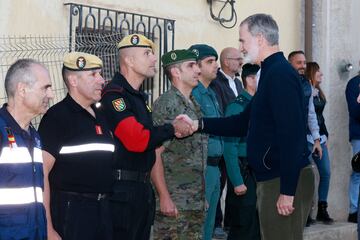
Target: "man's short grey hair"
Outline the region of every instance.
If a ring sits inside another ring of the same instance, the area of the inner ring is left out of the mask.
[[[271,46],[278,45],[279,43],[279,30],[278,26],[276,22],[272,17],[271,15],[263,14],[255,14],[248,17],[244,20],[241,22],[240,26],[242,26],[246,24],[251,35],[254,36],[259,35],[257,34],[262,34]]]
[[[5,77],[5,90],[8,97],[13,97],[15,94],[17,84],[21,82],[31,86],[35,83],[36,79],[36,77],[34,74],[32,67],[35,65],[39,65],[43,67],[44,67],[42,64],[35,60],[31,59],[21,59],[19,60],[18,60],[10,66]]]

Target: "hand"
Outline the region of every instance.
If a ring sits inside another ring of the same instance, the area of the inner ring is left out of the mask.
[[[198,129],[199,120],[192,120],[188,115],[184,114],[181,114],[177,116],[176,119],[181,120],[183,120],[190,124],[192,127],[193,132],[197,131]]]
[[[194,132],[192,128],[192,121],[187,115],[183,115],[187,117],[185,117],[177,117],[172,123],[173,126],[175,130],[175,136],[179,138],[181,138],[186,137],[190,135]],[[190,124],[188,119],[185,118],[189,118],[190,119],[191,123]]]
[[[284,216],[288,216],[291,215],[295,208],[293,206],[294,196],[292,196],[280,194],[278,199],[277,202],[276,206],[279,214]]]
[[[171,196],[168,196],[164,197],[160,197],[160,209],[161,213],[167,216],[174,217],[178,217],[178,211],[175,204],[174,203],[170,197]]]
[[[247,186],[246,188],[245,184],[241,184],[241,185],[234,187],[234,193],[239,196],[242,195],[246,194],[247,190]]]
[[[357,102],[360,103],[360,93],[357,98]]]
[[[312,153],[314,153],[316,149],[318,152],[320,160],[322,157],[322,150],[321,145],[319,140],[315,140],[314,143],[312,151]]]
[[[60,236],[55,230],[52,226],[48,226],[47,228],[48,234],[48,238],[46,239],[51,240],[62,240],[62,238]]]

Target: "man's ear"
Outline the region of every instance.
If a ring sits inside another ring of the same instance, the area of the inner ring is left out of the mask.
[[[128,55],[124,57],[124,60],[127,66],[132,67],[134,66],[134,58],[130,55]]]
[[[170,70],[171,75],[178,78],[180,77],[180,69],[176,67],[172,67]]]
[[[69,86],[71,86],[76,87],[78,84],[78,79],[75,73],[70,73],[67,77],[67,81]]]
[[[256,35],[256,39],[257,39],[258,46],[263,46],[266,40],[263,35],[264,34],[260,34],[260,33]]]
[[[27,84],[22,82],[18,82],[16,86],[16,91],[15,91],[19,96],[24,97],[25,97],[26,91],[28,87],[28,85]]]

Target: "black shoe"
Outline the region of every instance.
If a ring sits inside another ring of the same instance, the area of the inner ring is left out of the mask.
[[[310,217],[312,216],[308,216],[306,223],[305,227],[306,225],[306,227],[310,227],[310,226],[315,224],[317,222],[315,220]]]
[[[330,217],[327,211],[327,202],[323,201],[319,201],[321,202],[318,202],[318,210],[316,220],[319,221],[320,221],[325,224],[330,225],[334,223],[334,220],[331,218]]]
[[[356,212],[354,213],[350,213],[348,217],[348,222],[355,223],[359,222],[357,220],[357,214],[359,213]]]

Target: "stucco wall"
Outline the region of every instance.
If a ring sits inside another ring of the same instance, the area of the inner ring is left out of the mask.
[[[214,46],[219,52],[223,48],[229,46],[238,47],[238,24],[246,17],[254,13],[261,12],[272,14],[279,24],[280,30],[280,37],[281,47],[287,55],[290,50],[299,48],[301,43],[300,34],[300,30],[301,15],[300,6],[301,0],[295,1],[281,0],[275,1],[253,0],[238,0],[235,4],[238,17],[238,22],[237,26],[231,29],[222,28],[219,24],[210,18],[209,7],[206,0],[173,0],[169,1],[159,0],[124,0],[120,1],[112,0],[91,0],[83,1],[79,0],[75,2],[91,5],[162,17],[176,20],[175,31],[175,48],[186,48],[195,43],[204,42]],[[67,7],[62,4],[69,1],[55,0],[57,1],[39,0],[2,0],[0,11],[0,30],[1,34],[31,35],[56,34],[67,34],[68,30],[69,12]],[[221,5],[218,3],[214,3],[214,12],[219,11]]]
[[[325,118],[330,135],[328,145],[330,152],[332,174],[329,197],[329,213],[337,219],[345,220],[347,216],[349,203],[348,198],[348,184],[350,173],[351,148],[348,141],[348,114],[345,96],[345,88],[349,79],[356,75],[359,70],[360,48],[360,33],[358,25],[360,21],[360,16],[358,12],[360,8],[360,2],[357,0],[340,1],[332,0],[324,0],[320,1],[314,1],[313,56],[313,60],[318,62],[324,74],[323,82],[322,86],[327,97],[328,101],[325,111]],[[345,62],[350,62],[354,65],[354,69],[348,73],[341,72]]]

